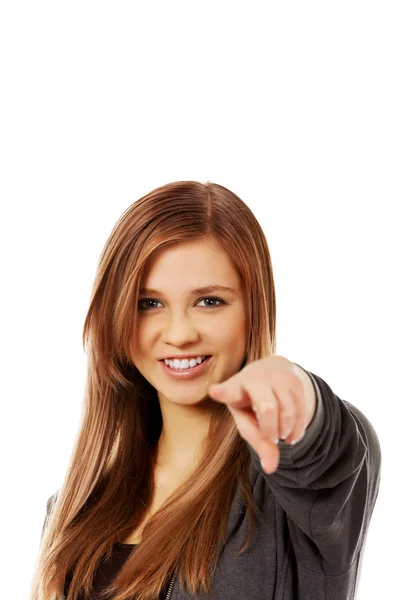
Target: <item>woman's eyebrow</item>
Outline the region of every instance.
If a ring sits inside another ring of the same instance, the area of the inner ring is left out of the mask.
[[[236,292],[235,288],[226,287],[228,286],[214,285],[210,285],[202,287],[191,290],[191,294],[205,294],[217,291],[223,291]],[[164,294],[157,290],[149,288],[142,288],[138,291],[140,295],[146,294],[150,294],[161,296]]]

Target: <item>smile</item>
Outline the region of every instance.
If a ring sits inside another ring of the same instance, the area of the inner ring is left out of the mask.
[[[179,360],[181,359],[164,359],[164,361],[170,368],[179,369],[186,369],[195,367],[203,362],[208,356],[204,356],[202,357],[200,356],[196,358],[185,359]]]
[[[176,359],[170,360],[167,359],[159,361],[165,373],[172,377],[180,379],[185,379],[199,376],[205,372],[211,360],[211,355],[206,357],[198,357],[195,359],[185,359],[182,361],[176,361],[181,366],[174,367]]]

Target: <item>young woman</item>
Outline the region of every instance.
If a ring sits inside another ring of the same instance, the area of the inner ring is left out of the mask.
[[[322,378],[275,354],[276,305],[272,265],[264,232],[246,204],[229,190],[217,184],[182,181],[159,187],[134,203],[117,222],[101,255],[83,335],[88,355],[88,376],[82,418],[68,469],[60,489],[49,499],[30,600],[80,599],[147,600],[186,600],[192,598],[264,600],[349,600],[355,597],[363,548],[379,488],[381,456],[376,432],[361,410],[339,398]]]

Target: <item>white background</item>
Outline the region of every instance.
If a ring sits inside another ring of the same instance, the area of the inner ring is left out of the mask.
[[[264,229],[272,255],[278,306],[278,352],[323,378],[339,397],[359,407],[374,425],[380,439],[383,458],[381,487],[368,535],[357,600],[398,595],[398,521],[399,285],[399,105],[400,21],[396,2],[217,2],[27,2],[11,0],[0,5],[1,288],[2,374],[1,380],[2,540],[2,597],[26,599],[37,553],[47,500],[61,485],[76,433],[82,403],[86,363],[81,334],[99,254],[116,220],[131,203],[157,186],[176,180],[214,181],[231,189],[250,206]]]

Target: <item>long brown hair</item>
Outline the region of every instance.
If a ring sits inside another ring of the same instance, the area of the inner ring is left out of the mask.
[[[213,239],[230,255],[244,284],[247,326],[246,352],[242,366],[275,353],[276,304],[272,265],[265,235],[250,208],[235,194],[223,186],[208,182],[180,181],[159,187],[132,204],[117,221],[101,254],[90,303],[83,330],[84,348],[88,355],[87,379],[80,423],[66,475],[47,517],[32,581],[30,600],[52,600],[63,597],[64,583],[70,578],[67,600],[76,600],[80,592],[90,593],[96,567],[111,558],[114,543],[123,539],[144,520],[155,490],[153,477],[157,444],[162,429],[162,419],[156,391],[138,371],[130,359],[137,314],[138,292],[146,262],[155,250],[177,243]],[[229,513],[237,485],[241,488],[250,520],[249,535],[240,553],[245,551],[252,537],[255,516],[259,514],[254,502],[249,478],[250,454],[247,445],[238,432],[230,412],[222,403],[212,418],[208,436],[203,445],[203,457],[198,466],[185,482],[148,521],[142,533],[142,540],[103,595],[114,593],[115,600],[150,600],[157,597],[176,567],[180,566],[180,582],[191,594],[210,593],[213,575],[221,546],[225,539]]]

